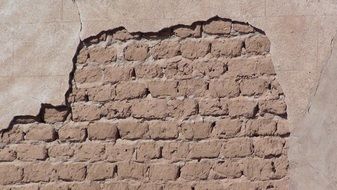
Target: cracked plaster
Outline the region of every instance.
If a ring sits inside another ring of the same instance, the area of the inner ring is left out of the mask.
[[[200,0],[164,1],[160,2],[152,0],[136,1],[110,0],[0,0],[0,40],[3,44],[0,48],[0,64],[2,68],[0,72],[0,128],[5,129],[14,116],[21,115],[37,115],[42,102],[57,105],[64,104],[64,95],[68,88],[69,73],[72,68],[72,59],[80,40],[96,34],[101,31],[122,26],[126,27],[130,32],[140,31],[144,32],[155,31],[165,27],[177,24],[189,24],[198,20],[205,20],[216,15],[242,21],[247,22],[265,31],[271,42],[271,54],[280,83],[287,97],[288,111],[293,130],[290,144],[291,178],[292,184],[291,189],[336,189],[337,175],[334,171],[337,155],[333,152],[336,145],[335,115],[336,107],[334,97],[337,91],[333,81],[337,80],[336,65],[337,57],[335,47],[330,44],[336,32],[337,26],[337,2],[333,0],[258,0],[254,1],[244,0]]]

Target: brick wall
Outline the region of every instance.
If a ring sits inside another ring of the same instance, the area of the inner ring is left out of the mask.
[[[0,183],[5,190],[94,190],[98,189],[129,190],[213,190],[288,189],[288,176],[287,141],[289,134],[286,118],[286,106],[282,90],[278,84],[269,52],[270,42],[263,32],[247,24],[217,18],[204,22],[197,22],[189,26],[174,26],[155,33],[128,33],[125,29],[121,28],[101,33],[82,42],[74,59],[74,70],[71,76],[71,87],[66,96],[67,106],[54,107],[49,105],[44,105],[38,117],[33,119],[17,119],[15,126],[1,134],[0,165]]]

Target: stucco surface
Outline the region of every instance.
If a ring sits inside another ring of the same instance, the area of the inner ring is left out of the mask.
[[[49,103],[55,105],[64,104],[64,95],[68,88],[69,73],[72,68],[72,60],[80,39],[84,39],[101,31],[123,26],[130,31],[140,31],[144,32],[155,31],[176,24],[188,24],[200,20],[205,20],[216,15],[226,18],[248,22],[252,25],[265,31],[271,42],[271,53],[279,81],[285,93],[288,107],[288,118],[292,125],[293,130],[290,151],[292,189],[336,189],[337,175],[334,169],[337,156],[334,152],[336,141],[335,119],[333,115],[336,111],[334,98],[336,91],[334,84],[337,76],[335,52],[332,44],[337,28],[337,2],[333,0],[258,0],[254,1],[244,0],[200,0],[164,1],[146,0],[142,1],[132,0],[95,0],[27,0],[0,0],[0,40],[2,44],[0,48],[0,128],[6,128],[14,116],[21,115],[36,115],[39,111],[41,103]]]

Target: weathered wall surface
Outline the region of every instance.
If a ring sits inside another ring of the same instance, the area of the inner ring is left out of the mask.
[[[124,26],[130,31],[156,31],[162,28],[176,24],[189,24],[197,20],[205,20],[216,15],[224,17],[247,22],[265,31],[271,42],[271,53],[278,79],[286,95],[286,101],[288,105],[288,115],[293,131],[293,147],[301,147],[290,152],[289,156],[294,165],[289,169],[294,173],[295,189],[318,189],[335,189],[335,173],[325,168],[333,168],[334,164],[328,158],[333,160],[334,156],[328,151],[324,153],[312,148],[319,143],[322,150],[335,148],[335,144],[333,140],[334,128],[334,122],[333,118],[325,116],[335,112],[333,103],[334,91],[328,82],[336,76],[333,72],[334,60],[333,55],[329,63],[325,68],[327,72],[322,72],[322,66],[326,63],[333,54],[331,42],[336,32],[336,23],[337,5],[335,1],[330,0],[267,0],[249,1],[245,0],[215,1],[167,1],[158,3],[157,1],[109,1],[105,0],[95,1],[79,0],[74,3],[69,0],[29,0],[1,0],[0,5],[1,45],[0,100],[1,128],[6,128],[10,120],[17,115],[36,115],[39,111],[41,102],[56,105],[64,103],[64,93],[68,88],[69,73],[72,67],[72,59],[80,38],[84,39],[103,30]],[[323,179],[315,181],[314,185],[307,184],[308,179],[319,179]],[[324,86],[316,88],[319,81],[325,81]],[[306,156],[301,156],[300,150],[304,150]],[[312,112],[307,112],[309,105]],[[315,98],[309,98],[315,94]]]
[[[72,88],[67,97],[69,109],[46,107],[43,111],[42,123],[15,125],[0,137],[0,142],[4,145],[0,152],[0,189],[23,189],[46,190],[52,188],[75,190],[95,189],[164,190],[180,189],[184,190],[227,189],[287,189],[289,184],[287,151],[289,132],[284,94],[277,80],[269,52],[270,42],[266,36],[251,26],[226,19],[214,18],[206,22],[199,22],[189,26],[178,26],[167,28],[158,33],[129,33],[123,28],[116,29],[85,40],[81,45],[75,60],[75,68],[71,80]]]

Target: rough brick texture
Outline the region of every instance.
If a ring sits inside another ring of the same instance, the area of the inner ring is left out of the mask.
[[[285,97],[277,81],[269,53],[270,45],[268,38],[253,27],[248,24],[227,19],[214,18],[204,22],[197,22],[189,26],[175,26],[156,33],[130,33],[125,29],[115,29],[87,39],[81,44],[75,60],[75,67],[70,94],[66,97],[69,103],[66,109],[47,108],[43,113],[42,123],[15,124],[12,129],[2,132],[0,139],[0,189],[13,190],[21,189],[34,190],[97,190],[101,189],[136,190],[204,190],[287,189],[288,177],[287,142],[289,134]]]

